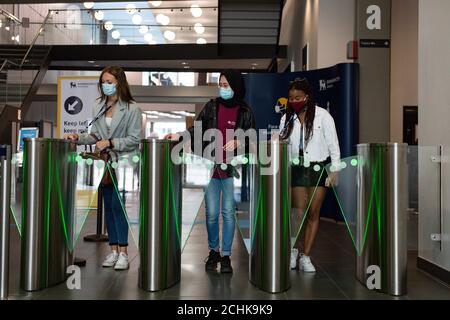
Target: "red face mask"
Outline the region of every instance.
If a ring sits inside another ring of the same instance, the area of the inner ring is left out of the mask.
[[[306,99],[303,100],[298,102],[289,102],[288,104],[289,108],[291,108],[297,113],[299,113],[305,108],[306,104]]]

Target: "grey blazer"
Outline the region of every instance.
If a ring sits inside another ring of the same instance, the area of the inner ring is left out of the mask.
[[[142,117],[142,113],[139,107],[136,103],[132,103],[128,104],[119,100],[111,122],[111,127],[109,130],[106,124],[105,115],[102,115],[92,126],[90,134],[85,133],[80,135],[77,144],[84,145],[91,145],[96,143],[98,139],[103,140],[113,139],[112,140],[114,147],[110,155],[118,157],[127,154],[132,154],[138,152],[141,139]],[[104,101],[102,101],[93,107],[93,118],[99,114],[104,105]]]

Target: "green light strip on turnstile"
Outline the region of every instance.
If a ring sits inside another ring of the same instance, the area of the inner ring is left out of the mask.
[[[325,170],[325,165],[322,169],[321,173],[316,183],[316,185],[314,189],[313,195],[310,197],[309,202],[304,214],[296,236],[295,239],[294,243],[291,245],[295,245],[299,239],[303,226],[308,214],[309,214],[309,210],[311,206],[317,190],[319,182],[321,181],[322,177],[323,174]]]
[[[83,220],[81,221],[81,225],[79,229],[80,230],[75,229],[76,233],[73,241],[73,248],[75,248],[79,235],[88,217],[90,210],[92,210],[94,202],[97,201],[97,207],[98,205],[98,190],[99,184],[96,185],[95,191],[86,210],[86,211],[83,215]],[[103,175],[105,172],[105,167],[103,164]],[[76,217],[75,219],[75,228],[77,228]],[[75,211],[75,216],[77,215],[76,212],[76,208]],[[76,204],[76,200],[75,198],[75,202]],[[77,164],[74,165],[77,166]]]
[[[358,252],[356,243],[353,235],[349,226],[349,224],[346,217],[345,212],[342,206],[338,195],[336,191],[334,186],[332,186],[332,189],[335,195],[338,205],[340,209],[345,222],[345,225],[350,235],[350,237],[357,252]]]
[[[140,175],[141,179],[140,184],[140,205],[139,224],[140,222],[139,229],[139,237],[138,248],[140,248],[140,252],[147,252],[147,234],[144,230],[147,223],[145,216],[145,212],[147,211],[148,204],[147,200],[148,192],[148,182],[147,159],[148,147],[147,143],[142,143],[142,154]],[[147,261],[141,261],[142,266],[147,264]]]
[[[290,225],[291,227],[290,216],[290,210],[288,210],[290,207],[290,186],[285,183],[282,183],[281,194],[283,198],[282,203],[281,201],[283,207],[282,211],[283,215],[282,219],[283,223],[283,234],[288,234],[289,242],[282,241],[282,248],[283,252],[289,252],[291,248],[287,247],[291,240]],[[282,157],[282,181],[285,182],[289,181],[288,175],[290,163],[288,163],[286,157]]]
[[[107,162],[105,162],[106,167],[109,172],[111,179],[113,183],[114,189],[115,190],[120,203],[121,204],[122,212],[124,215],[127,222],[128,226],[131,231],[132,237],[136,244],[137,242],[134,233],[133,233],[131,228],[131,224],[129,221],[128,215],[124,204],[117,185],[116,182],[115,176],[111,170],[111,167],[109,163]],[[105,170],[104,175],[106,172]]]
[[[20,234],[23,235],[25,234],[26,211],[26,207],[28,206],[27,195],[25,188],[28,184],[28,180],[29,178],[27,172],[27,166],[28,150],[27,145],[25,142],[24,144],[23,160],[22,171],[23,182],[22,187],[22,201],[21,214],[22,216],[20,228],[21,229]]]
[[[12,215],[15,224],[19,233],[20,238],[22,233],[21,226],[18,222],[17,218],[16,218],[14,210],[12,206],[10,206],[10,215]]]
[[[43,244],[45,255],[44,264],[44,272],[40,275],[45,279],[40,279],[44,282],[41,283],[46,283],[47,281],[48,266],[49,254],[49,243],[50,217],[51,205],[50,207],[51,201],[51,193],[53,174],[52,165],[51,167],[52,161],[52,152],[51,154],[52,147],[52,143],[53,142],[49,141],[47,162],[46,164],[46,168],[49,174],[44,176],[45,206],[44,213],[45,211],[44,220],[44,246]],[[45,178],[48,176],[48,179]]]
[[[181,243],[180,224],[179,217],[177,208],[177,204],[174,191],[173,184],[172,175],[173,177],[172,171],[170,166],[169,183],[170,181],[170,193],[172,196],[172,210],[174,217],[175,220],[176,234],[178,238],[178,242],[176,243],[179,243],[181,248]]]
[[[364,248],[367,237],[367,236],[372,215],[373,200],[376,195],[377,182],[376,178],[378,174],[378,165],[374,165],[373,167],[372,178],[372,184],[368,210],[367,215],[365,226],[365,229],[363,237],[363,241],[361,246],[359,249],[358,256],[360,256],[361,255]]]
[[[167,140],[164,144],[165,153],[164,176],[166,179],[165,183],[164,206],[164,226],[163,231],[164,229],[163,236],[164,241],[163,244],[163,259],[162,257],[164,276],[164,283],[168,283],[167,282],[168,273],[167,275],[168,258],[168,249],[169,245],[168,241],[169,235],[169,218],[170,210],[169,197],[170,187],[169,183],[170,183],[169,171],[170,166],[169,159],[170,159],[168,150],[169,148],[169,143]]]
[[[261,248],[260,255],[261,259],[259,262],[261,265],[261,279],[260,281],[262,285],[263,283],[263,275],[265,274],[266,270],[266,264],[262,262],[266,261],[266,242],[263,240],[267,239],[265,235],[267,226],[267,224],[266,220],[267,212],[265,205],[266,201],[264,199],[268,198],[267,197],[267,190],[263,188],[262,192],[263,192],[262,198],[263,196],[263,200],[261,203],[261,209],[260,220],[261,220],[259,224],[260,228],[260,237],[259,239],[261,244]],[[261,177],[262,182],[265,186],[264,180],[266,180],[266,176],[262,175]]]
[[[256,228],[258,225],[258,221],[261,209],[262,203],[262,180],[261,182],[260,180],[259,186],[257,202],[256,213],[254,220],[253,230],[251,230],[252,234],[251,235],[251,241],[252,247],[254,247],[253,245],[254,241],[254,237],[256,232]],[[259,179],[261,180],[262,176],[260,174]]]
[[[345,211],[342,206],[340,199],[334,185],[332,189],[335,195],[338,204],[345,222],[346,228],[350,235],[351,239],[353,243],[358,256],[360,256],[364,247],[367,238],[368,228],[370,224],[370,218],[372,214],[373,199],[376,194],[376,187],[377,183],[376,179],[378,170],[378,165],[374,165],[372,171],[372,184],[368,208],[365,226],[365,230],[360,248],[357,247],[355,237],[353,234],[349,225],[350,225],[346,217]],[[353,161],[355,160],[357,165],[358,161],[354,159],[353,158],[352,163],[356,163]]]
[[[179,243],[181,249],[181,243],[180,224],[179,217],[178,213],[177,204],[175,196],[173,184],[173,180],[172,163],[168,160],[167,161],[169,166],[168,169],[169,194],[171,195],[172,205],[172,211],[174,218],[175,222],[176,234],[178,238],[177,244]],[[167,148],[166,151],[166,159],[169,159],[170,159],[170,155],[169,148]]]
[[[69,240],[66,223],[64,206],[63,202],[59,176],[59,167],[57,159],[55,159],[55,164],[56,166],[55,175],[57,192],[59,208],[60,208],[60,213],[62,221],[63,228],[64,234],[66,241],[66,243],[71,253],[73,250],[73,246],[75,246],[68,242],[70,241]]]
[[[379,246],[378,250],[380,266],[381,270],[385,271],[385,256],[383,248],[386,248],[383,238],[384,234],[383,229],[384,224],[385,226],[384,220],[385,216],[381,210],[386,208],[386,202],[384,188],[384,177],[382,173],[383,172],[382,167],[382,158],[383,154],[382,154],[381,150],[378,150],[378,154],[379,176],[379,184],[380,192],[378,195],[379,204],[377,209],[378,235],[378,246]],[[382,282],[384,283],[385,276],[385,272],[382,272]]]

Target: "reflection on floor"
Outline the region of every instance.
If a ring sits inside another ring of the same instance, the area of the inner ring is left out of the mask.
[[[254,287],[248,280],[248,254],[239,231],[236,229],[232,260],[234,275],[223,275],[216,272],[208,273],[204,272],[204,260],[208,253],[204,211],[204,206],[201,206],[199,214],[182,255],[182,278],[180,283],[162,292],[148,293],[141,290],[137,287],[139,261],[137,248],[133,243],[129,250],[131,264],[129,270],[120,272],[102,268],[101,264],[109,249],[106,243],[88,243],[81,240],[85,234],[95,233],[95,215],[91,215],[76,247],[76,256],[87,260],[87,265],[82,270],[81,290],[68,290],[65,283],[45,290],[33,293],[24,293],[19,290],[19,261],[16,254],[11,262],[11,299],[182,299],[450,299],[450,288],[435,280],[415,267],[416,252],[410,251],[408,270],[408,296],[397,298],[368,290],[355,279],[354,249],[345,227],[346,226],[322,220],[312,258],[318,272],[314,274],[305,274],[296,270],[291,271],[291,290],[280,294],[269,294]],[[20,252],[17,232],[15,232],[12,241],[12,254]],[[197,201],[197,205],[191,203],[188,207],[195,211],[201,203]],[[191,211],[184,214],[196,214]]]

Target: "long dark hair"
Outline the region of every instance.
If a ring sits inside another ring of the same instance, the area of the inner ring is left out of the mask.
[[[305,79],[296,79],[290,82],[288,89],[288,95],[291,90],[296,90],[303,91],[308,97],[306,105],[305,117],[306,131],[305,140],[307,145],[313,134],[313,127],[315,116],[315,102],[314,98],[309,82]],[[290,137],[292,133],[294,124],[295,121],[291,121],[288,126],[287,130],[285,132],[281,137],[282,140],[286,139]],[[288,107],[286,112],[285,123],[294,115],[295,111],[291,108]]]
[[[118,66],[109,66],[102,70],[99,79],[98,87],[101,94],[102,95],[98,98],[102,101],[107,101],[107,96],[103,93],[102,86],[102,78],[105,73],[108,73],[114,76],[118,80],[117,87],[117,95],[121,101],[125,102],[128,104],[135,101],[131,93],[126,77],[124,70]]]

